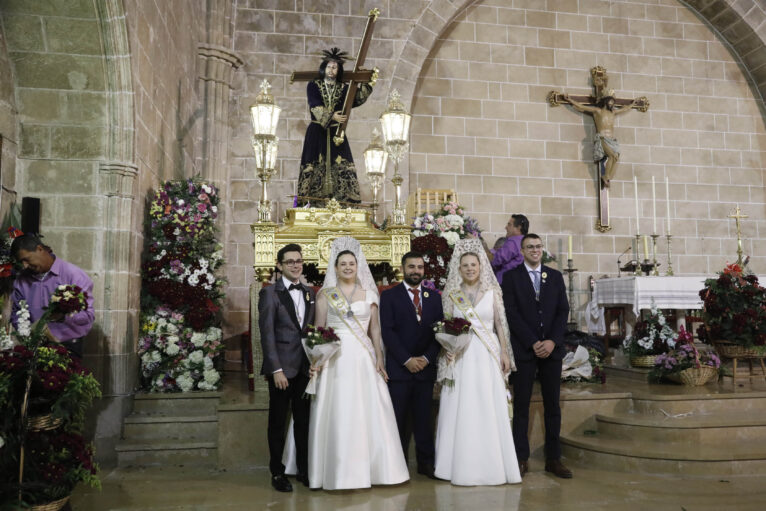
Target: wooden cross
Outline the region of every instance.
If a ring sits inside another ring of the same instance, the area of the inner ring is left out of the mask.
[[[730,218],[734,218],[736,223],[737,236],[738,250],[737,248],[738,258],[738,265],[743,266],[743,254],[741,234],[740,221],[742,219],[748,218],[748,215],[742,214],[740,210],[738,203],[736,206],[735,212],[727,217]]]
[[[333,140],[337,146],[341,145],[345,137],[345,131],[359,83],[371,82],[373,84],[377,80],[378,74],[378,68],[372,70],[362,69],[371,40],[374,25],[380,13],[379,9],[374,8],[369,11],[367,22],[355,63],[353,71],[349,72],[344,71],[343,76],[343,81],[348,83],[348,89],[345,97],[341,114],[346,116],[346,121],[339,123]],[[297,81],[310,81],[316,79],[318,75],[317,71],[295,71],[291,74],[290,83]]]
[[[555,91],[550,91],[546,99],[553,108],[562,104],[570,104],[576,109],[593,115],[598,130],[600,118],[598,110],[609,115],[617,114],[633,108],[645,113],[649,107],[649,100],[645,97],[634,99],[615,98],[613,91],[607,88],[608,80],[607,70],[599,65],[591,69],[591,74],[594,91],[594,95],[588,96],[569,95]],[[606,232],[611,230],[609,210],[609,180],[611,176],[607,171],[607,165],[616,170],[617,158],[608,153],[598,162],[599,200],[599,217],[596,223],[596,227],[599,232]],[[613,110],[608,111],[600,106],[599,102],[606,97],[614,97]]]

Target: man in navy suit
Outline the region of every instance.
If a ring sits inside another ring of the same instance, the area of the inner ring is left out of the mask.
[[[422,254],[409,252],[402,257],[402,271],[404,275],[404,282],[383,292],[380,301],[380,316],[383,342],[386,348],[386,370],[389,377],[389,387],[403,450],[407,458],[409,439],[408,419],[412,418],[412,429],[415,439],[418,472],[434,479],[435,451],[431,415],[433,388],[436,377],[436,364],[439,348],[431,325],[443,318],[442,302],[439,294],[422,286],[421,282],[424,276],[424,262]]]
[[[529,408],[535,376],[539,375],[544,406],[546,470],[561,478],[571,478],[573,473],[560,462],[561,453],[560,440],[561,413],[559,402],[562,361],[566,351],[563,343],[569,309],[564,282],[561,272],[541,264],[543,245],[539,235],[529,233],[523,237],[521,244],[524,263],[506,272],[503,277],[502,289],[507,318],[511,332],[511,341],[518,371],[512,375],[514,415],[512,429],[519,466],[522,476],[527,472],[529,455],[528,428]]]

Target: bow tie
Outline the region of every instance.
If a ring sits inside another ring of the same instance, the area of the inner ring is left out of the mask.
[[[295,289],[302,290],[302,286],[299,284],[291,284],[288,289],[288,291],[291,291]]]

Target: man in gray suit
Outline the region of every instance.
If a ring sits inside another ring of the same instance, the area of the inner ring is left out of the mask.
[[[302,398],[309,379],[309,363],[301,343],[302,332],[314,319],[315,291],[299,281],[303,268],[301,247],[296,244],[289,244],[279,250],[277,266],[282,274],[275,283],[262,289],[259,298],[259,324],[264,361],[261,373],[268,379],[269,393],[268,440],[270,455],[271,484],[277,491],[292,492],[292,486],[284,473],[285,468],[281,460],[285,442],[284,433],[288,411],[292,408],[298,474],[296,479],[308,487],[308,437],[310,400]]]

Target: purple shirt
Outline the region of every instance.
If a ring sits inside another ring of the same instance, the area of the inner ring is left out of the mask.
[[[84,271],[74,265],[56,257],[49,271],[45,274],[21,274],[15,279],[12,300],[12,311],[11,322],[17,327],[17,313],[20,300],[26,300],[29,308],[31,323],[37,321],[42,315],[50,300],[51,296],[59,285],[74,285],[78,286],[87,293],[87,310],[65,317],[62,322],[52,322],[48,324],[50,332],[61,341],[66,341],[80,338],[86,335],[90,330],[94,321],[93,296],[93,282]]]
[[[492,267],[499,284],[502,284],[502,275],[507,271],[514,268],[523,262],[524,259],[521,253],[521,242],[523,235],[507,237],[505,242],[500,248],[491,250],[494,257],[492,263]]]

